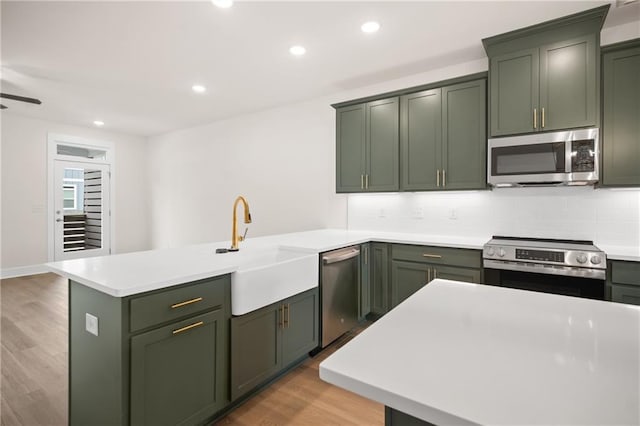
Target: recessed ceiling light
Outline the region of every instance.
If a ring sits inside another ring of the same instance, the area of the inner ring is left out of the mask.
[[[93,120],[93,124],[98,127],[100,127],[104,126],[105,123],[104,122],[99,120],[95,120],[94,122]]]
[[[212,3],[216,6],[220,8],[230,8],[233,4],[233,0],[212,0]]]
[[[206,92],[206,87],[205,87],[201,85],[193,85],[192,88],[193,91],[197,93],[202,93]]]
[[[370,21],[363,24],[362,23],[361,30],[365,33],[372,33],[376,32],[380,29],[380,25],[378,22],[374,21]]]
[[[301,56],[305,54],[306,53],[306,49],[302,46],[298,45],[295,45],[289,48],[290,53],[295,56]]]

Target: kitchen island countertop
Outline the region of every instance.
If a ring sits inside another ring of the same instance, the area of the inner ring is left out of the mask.
[[[356,337],[320,364],[320,377],[326,381],[433,424],[577,424],[581,425],[640,424],[640,307],[599,301],[437,279],[416,293]]]

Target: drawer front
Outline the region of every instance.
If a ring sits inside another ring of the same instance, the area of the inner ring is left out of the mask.
[[[611,261],[611,279],[613,283],[620,284],[636,285],[640,287],[640,263],[637,262]]]
[[[175,289],[162,291],[144,296],[134,298],[130,300],[130,331],[132,332],[168,321],[174,320],[225,304],[225,290],[230,280],[229,275],[224,276],[198,281],[192,284]]]
[[[481,250],[460,249],[440,247],[405,245],[394,244],[392,247],[392,258],[395,260],[401,260],[415,262],[425,262],[435,264],[450,265],[477,268],[481,267]]]
[[[636,305],[640,305],[640,286],[625,286],[611,285],[611,301],[616,302]]]

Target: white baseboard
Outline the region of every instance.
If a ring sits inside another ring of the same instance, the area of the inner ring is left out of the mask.
[[[45,273],[50,272],[43,263],[42,264],[34,265],[18,267],[0,269],[0,278],[3,279],[19,277],[24,276],[41,274]]]

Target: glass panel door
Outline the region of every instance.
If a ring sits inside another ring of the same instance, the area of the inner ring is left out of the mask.
[[[80,163],[55,160],[54,228],[55,250],[55,261],[84,257],[105,255],[110,253],[110,174],[108,165]]]

